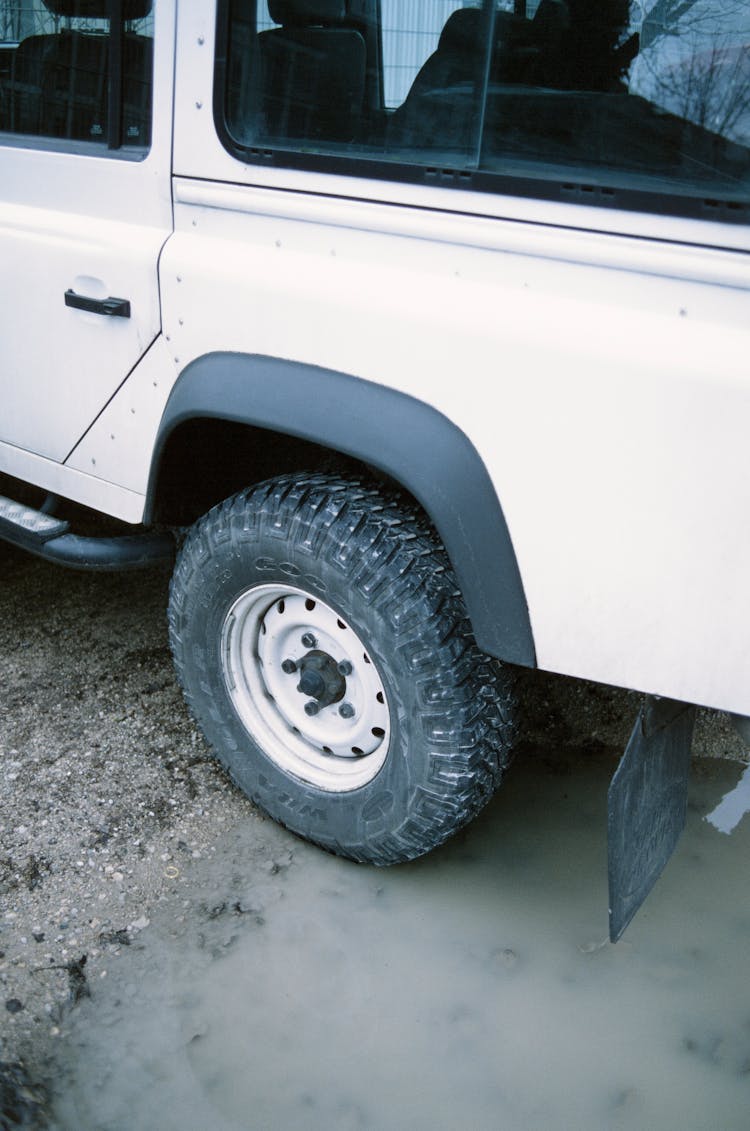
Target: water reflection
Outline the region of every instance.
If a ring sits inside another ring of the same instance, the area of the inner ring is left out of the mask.
[[[702,819],[737,780],[742,767],[722,762],[695,763],[687,831],[670,866],[619,944],[607,943],[605,793],[614,763],[606,758],[533,758],[518,766],[490,809],[457,841],[415,864],[383,871],[352,865],[315,851],[265,821],[249,826],[222,845],[222,857],[199,873],[189,910],[178,902],[93,1000],[82,1009],[63,1064],[65,1087],[57,1106],[60,1128],[180,1131],[391,1129],[557,1129],[648,1128],[656,1131],[746,1127],[750,1110],[750,1048],[748,850],[750,822],[727,838]]]
[[[750,765],[742,775],[738,784],[728,793],[724,797],[720,803],[706,818],[712,825],[720,831],[727,834],[731,833],[750,809]]]

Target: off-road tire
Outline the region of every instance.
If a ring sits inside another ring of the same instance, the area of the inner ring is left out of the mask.
[[[376,484],[327,475],[282,476],[240,493],[214,508],[194,525],[180,551],[172,580],[169,609],[170,638],[178,676],[191,710],[232,779],[258,805],[286,827],[333,852],[358,861],[386,864],[412,859],[439,845],[475,816],[491,797],[509,760],[513,736],[514,705],[511,674],[477,649],[446,553],[425,518],[410,501]],[[378,754],[377,772],[362,784],[322,789],[279,763],[242,721],[227,685],[226,628],[229,611],[270,585],[309,595],[338,616],[364,646],[384,687],[388,718],[387,748]]]

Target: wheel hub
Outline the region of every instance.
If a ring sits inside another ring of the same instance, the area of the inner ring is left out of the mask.
[[[308,652],[297,665],[300,675],[297,691],[315,701],[319,709],[338,703],[343,699],[346,689],[346,680],[340,673],[337,663],[330,654],[316,649]]]
[[[301,590],[285,585],[264,585],[253,588],[236,600],[226,617],[222,635],[222,652],[225,681],[236,710],[252,737],[281,768],[320,788],[338,791],[357,788],[369,782],[380,771],[387,754],[390,736],[390,715],[380,674],[356,632],[327,604]]]

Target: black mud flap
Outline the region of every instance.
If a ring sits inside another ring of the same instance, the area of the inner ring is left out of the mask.
[[[696,708],[687,704],[649,696],[642,707],[629,742],[610,785],[608,797],[608,848],[610,941],[617,942],[647,896],[670,857],[684,827],[686,817],[688,772]]]

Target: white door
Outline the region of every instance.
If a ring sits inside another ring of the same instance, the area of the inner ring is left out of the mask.
[[[0,0],[0,457],[6,444],[62,463],[160,331],[157,259],[172,226],[169,186],[173,5],[162,2],[154,13],[151,0],[90,0],[84,7],[75,0]]]

